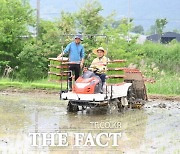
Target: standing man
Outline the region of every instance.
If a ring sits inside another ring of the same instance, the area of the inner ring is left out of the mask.
[[[60,58],[66,53],[70,54],[69,55],[69,70],[73,71],[75,75],[75,79],[76,81],[80,74],[80,68],[82,68],[84,63],[84,59],[85,53],[84,48],[81,44],[81,40],[82,42],[83,40],[81,35],[76,35],[73,42],[69,43],[66,47],[65,50],[56,58]],[[69,88],[72,89],[72,79],[68,80],[70,81]]]

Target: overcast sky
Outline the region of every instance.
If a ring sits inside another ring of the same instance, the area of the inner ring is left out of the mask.
[[[169,22],[167,26],[170,30],[176,28],[180,29],[180,0],[129,0],[130,4],[129,6],[128,4],[128,0],[99,0],[104,10],[100,13],[104,16],[111,14],[114,10],[117,14],[117,19],[121,19],[123,17],[127,17],[128,15],[128,8],[130,8],[130,17],[133,17],[134,19],[135,24],[140,24],[144,26],[145,28],[149,28],[154,22],[156,18],[162,18],[166,17],[167,18]],[[53,20],[51,19],[53,19],[60,16],[59,15],[61,11],[72,12],[78,11],[78,10],[85,1],[86,0],[40,0],[41,4],[41,18]],[[38,0],[30,0],[30,2],[33,8],[36,8],[36,1]]]

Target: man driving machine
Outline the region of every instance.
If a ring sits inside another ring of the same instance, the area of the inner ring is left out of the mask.
[[[99,47],[98,49],[93,50],[93,53],[97,55],[97,58],[94,59],[91,64],[90,68],[92,68],[97,69],[97,70],[95,74],[99,76],[100,77],[102,82],[102,86],[105,84],[106,74],[105,74],[107,70],[107,65],[108,59],[105,55],[107,54],[107,52],[103,47]]]

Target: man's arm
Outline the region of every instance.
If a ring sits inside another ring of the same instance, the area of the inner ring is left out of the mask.
[[[58,55],[57,58],[61,58],[65,53],[69,52],[71,44],[72,43],[69,43],[61,54]]]
[[[84,47],[82,47],[81,54],[81,60],[80,67],[82,68],[83,67],[85,54]]]
[[[92,62],[90,66],[90,68],[96,67],[97,62],[97,58],[95,58]]]

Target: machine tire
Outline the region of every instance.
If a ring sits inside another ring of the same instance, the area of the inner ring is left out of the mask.
[[[124,111],[124,106],[122,104],[120,99],[122,98],[119,98],[118,106],[119,112],[123,113]]]
[[[71,103],[73,102],[69,101],[67,107],[67,111],[70,112],[75,112],[79,111],[79,109],[78,105],[75,105]]]
[[[119,110],[118,106],[118,102],[117,101],[119,100],[115,99],[113,100],[109,100],[108,109],[108,113],[110,114],[114,114],[118,112]]]
[[[135,100],[135,95],[134,91],[133,86],[130,86],[128,90],[127,95],[128,105],[131,110],[133,105],[133,104]]]

